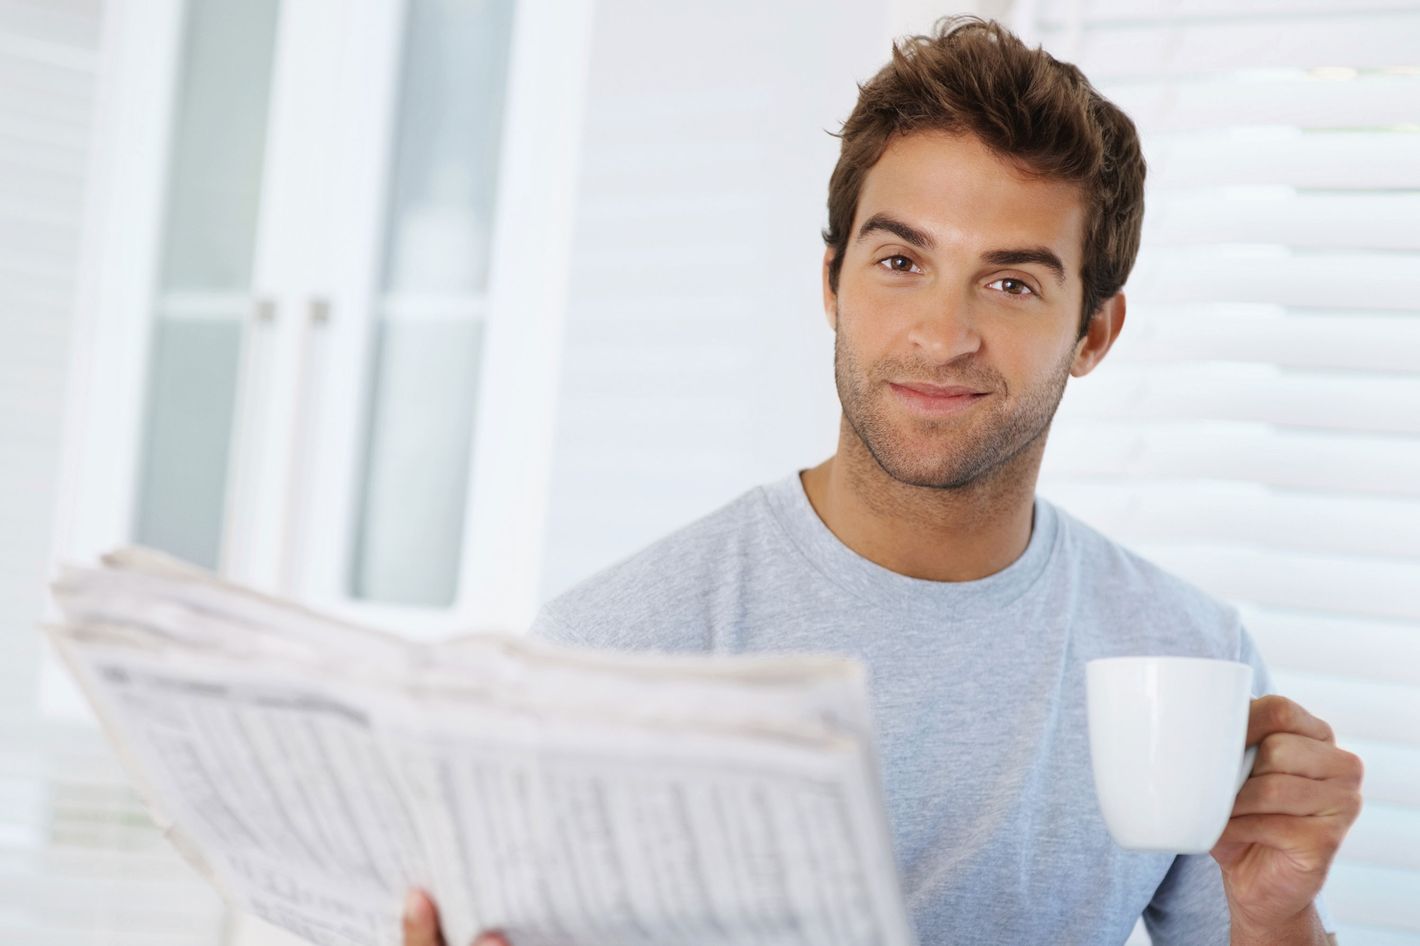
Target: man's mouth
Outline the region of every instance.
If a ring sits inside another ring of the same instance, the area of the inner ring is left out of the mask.
[[[941,386],[917,382],[889,382],[889,386],[900,402],[915,410],[935,415],[950,414],[966,409],[988,394],[961,386]]]

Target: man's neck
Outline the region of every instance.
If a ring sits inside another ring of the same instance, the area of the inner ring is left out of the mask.
[[[914,578],[939,581],[968,581],[982,578],[1005,569],[1025,552],[1032,531],[1035,485],[1044,445],[1044,437],[990,475],[956,490],[910,486],[888,476],[848,425],[844,422],[837,454],[801,475],[806,495],[819,517],[841,542],[858,554],[889,570]]]

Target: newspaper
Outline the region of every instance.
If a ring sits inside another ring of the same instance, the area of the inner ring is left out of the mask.
[[[45,629],[92,705],[157,823],[181,853],[234,905],[321,946],[391,946],[399,943],[402,898],[412,886],[428,890],[439,905],[448,943],[461,946],[483,929],[501,928],[515,946],[910,946],[915,942],[902,899],[881,797],[864,669],[852,660],[820,656],[747,657],[616,654],[554,646],[513,635],[484,634],[422,645],[253,592],[154,551],[129,547],[106,556],[97,568],[65,567],[52,587],[64,620]]]

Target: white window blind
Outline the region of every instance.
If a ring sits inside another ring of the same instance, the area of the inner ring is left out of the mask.
[[[1420,3],[1358,0],[1078,0],[1046,0],[1018,12],[1025,38],[1076,64],[1139,124],[1149,168],[1144,245],[1129,285],[1126,330],[1100,372],[1072,384],[1055,425],[1041,490],[1105,532],[1240,607],[1283,692],[1332,723],[1342,743],[1366,762],[1365,807],[1333,867],[1326,894],[1345,946],[1420,944],[1420,217]]]
[[[0,368],[0,695],[0,943],[18,946],[214,946],[221,941],[224,913],[220,899],[175,853],[151,822],[97,730],[58,722],[39,712],[37,682],[44,575],[53,526],[67,363],[75,341],[70,332],[76,287],[84,185],[91,155],[103,6],[100,0],[0,0]]]

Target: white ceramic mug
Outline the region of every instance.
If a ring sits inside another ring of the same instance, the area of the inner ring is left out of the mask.
[[[1245,747],[1253,673],[1250,665],[1231,661],[1181,657],[1119,657],[1088,661],[1086,668],[1088,726],[1096,794],[1108,831],[1122,848],[1178,854],[1210,851],[1226,827],[1238,791],[1251,771],[1257,749]]]

